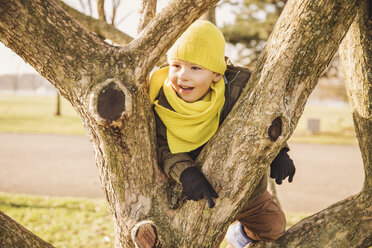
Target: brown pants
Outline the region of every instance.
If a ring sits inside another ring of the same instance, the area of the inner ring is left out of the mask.
[[[268,241],[276,240],[282,236],[285,230],[286,222],[284,213],[278,205],[273,199],[272,195],[267,191],[265,191],[256,199],[245,208],[238,214],[237,219],[243,226],[245,232],[249,238],[259,241],[259,240]]]

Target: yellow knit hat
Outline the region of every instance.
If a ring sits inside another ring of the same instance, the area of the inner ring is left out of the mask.
[[[208,21],[201,20],[197,20],[183,33],[170,50],[168,57],[168,61],[173,60],[182,60],[199,65],[207,69],[223,75],[226,69],[225,56],[225,40],[222,33],[215,25]]]

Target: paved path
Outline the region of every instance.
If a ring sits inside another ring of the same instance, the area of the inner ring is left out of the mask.
[[[34,194],[57,196],[72,196],[96,198],[103,197],[100,184],[98,171],[95,165],[93,151],[86,137],[82,136],[49,135],[39,134],[16,134],[0,133],[0,191],[4,192]],[[292,183],[285,182],[277,188],[283,209],[292,212],[306,212],[311,213],[316,212],[335,202],[360,191],[363,185],[364,173],[360,151],[357,146],[324,145],[298,144],[290,144],[291,149],[290,154],[296,165],[297,171]]]

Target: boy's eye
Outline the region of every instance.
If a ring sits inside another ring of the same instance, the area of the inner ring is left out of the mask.
[[[193,66],[190,68],[193,70],[201,70],[202,68],[201,67]]]
[[[180,65],[176,64],[172,64],[171,66],[175,68],[180,68]]]

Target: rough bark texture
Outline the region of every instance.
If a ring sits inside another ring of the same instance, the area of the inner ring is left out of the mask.
[[[52,1],[34,0],[0,0],[0,40],[28,62],[54,85],[72,104],[81,116],[89,138],[93,146],[103,188],[114,220],[116,247],[133,247],[135,242],[144,246],[156,244],[162,247],[215,247],[228,225],[248,198],[275,155],[294,130],[309,95],[315,86],[319,76],[329,62],[347,31],[355,15],[358,1],[349,0],[337,1],[289,1],[271,36],[246,89],[229,116],[213,139],[205,147],[198,160],[200,166],[219,194],[215,208],[208,209],[205,201],[187,202],[177,209],[176,195],[179,189],[167,179],[156,164],[154,120],[145,84],[148,73],[160,57],[166,52],[176,39],[191,23],[215,4],[218,0],[173,1],[149,23],[137,38],[127,45],[119,48],[109,45],[77,23]],[[313,247],[310,241],[314,234],[304,225],[301,231],[302,247]],[[318,239],[326,239],[333,236],[319,227]],[[321,214],[317,217],[317,223],[326,222],[329,215]],[[288,236],[291,242],[296,242],[297,236]],[[335,210],[329,210],[330,215],[340,213]],[[111,109],[112,104],[119,105]]]
[[[0,246],[3,248],[16,248],[21,247],[44,248],[53,248],[54,246],[42,240],[38,237],[29,231],[24,227],[13,220],[2,212],[0,210]]]

